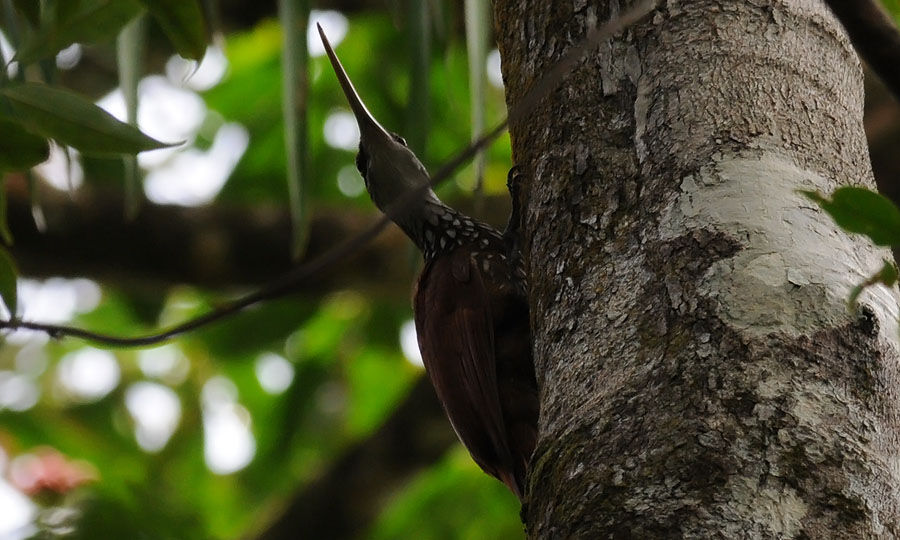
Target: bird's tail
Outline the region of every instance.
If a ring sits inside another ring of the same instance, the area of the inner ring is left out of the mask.
[[[503,470],[498,472],[498,479],[502,482],[507,485],[509,489],[513,492],[520,501],[523,501],[524,489],[523,482],[519,479],[516,476],[512,470]]]

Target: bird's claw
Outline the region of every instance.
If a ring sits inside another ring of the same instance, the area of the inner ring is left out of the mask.
[[[509,256],[515,261],[521,261],[522,240],[521,237],[521,210],[524,204],[522,198],[522,184],[525,179],[520,167],[515,164],[508,172],[507,185],[511,198],[511,202],[512,206],[507,226],[503,234]]]

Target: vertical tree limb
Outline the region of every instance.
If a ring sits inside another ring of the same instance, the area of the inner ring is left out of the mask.
[[[662,2],[653,19],[599,46],[549,99],[523,121],[509,123],[517,163],[528,178],[524,219],[537,369],[542,394],[541,435],[531,471],[527,523],[532,537],[869,537],[900,535],[900,474],[893,465],[900,454],[900,367],[896,330],[897,295],[884,289],[871,291],[860,314],[848,314],[844,305],[851,285],[878,267],[886,253],[845,234],[795,192],[800,188],[829,191],[841,183],[872,184],[862,125],[861,73],[854,52],[823,3],[805,0],[725,1]],[[620,1],[495,1],[494,11],[510,106],[591,27],[625,9]]]

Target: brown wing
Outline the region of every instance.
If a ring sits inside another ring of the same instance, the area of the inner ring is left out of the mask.
[[[466,249],[457,249],[452,254],[428,262],[419,280],[414,301],[415,319],[420,349],[427,372],[455,431],[478,465],[486,472],[506,483],[517,496],[522,496],[512,471],[512,458],[506,439],[506,432],[498,394],[493,328],[490,307],[481,274]]]

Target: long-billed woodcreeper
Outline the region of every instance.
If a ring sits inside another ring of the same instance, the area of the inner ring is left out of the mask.
[[[518,206],[515,194],[508,228],[504,234],[447,206],[430,189],[430,178],[424,167],[402,138],[386,130],[370,113],[358,95],[320,26],[319,35],[359,126],[360,142],[356,163],[373,202],[407,234],[424,255],[424,267],[416,285],[414,297],[415,323],[424,366],[455,432],[483,471],[501,480],[522,500],[527,466],[537,439],[538,395],[532,359],[525,275],[518,249]],[[511,190],[516,191],[515,173],[511,173]]]

